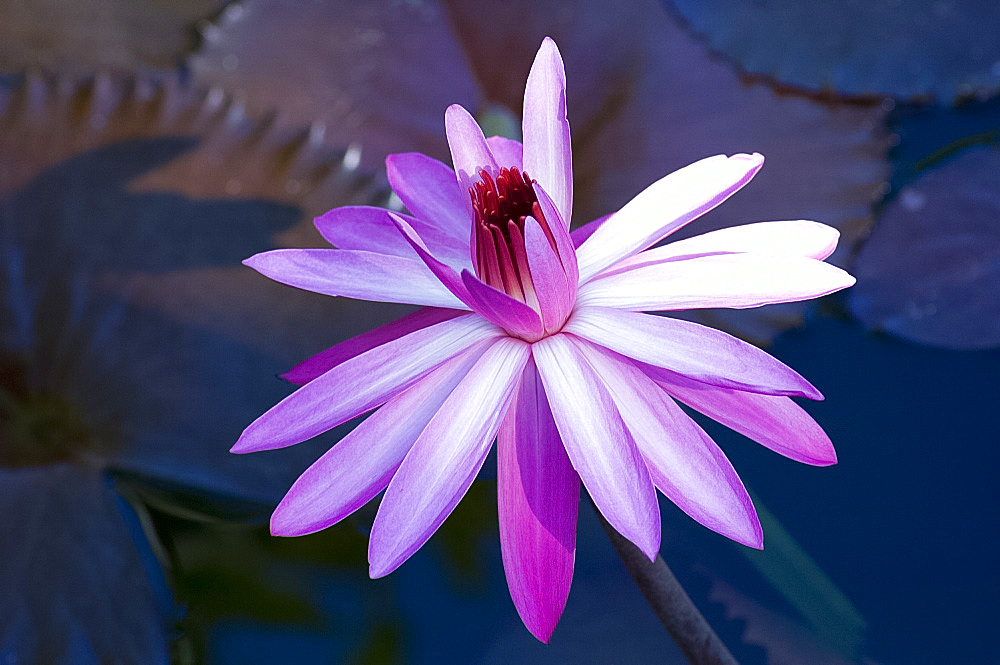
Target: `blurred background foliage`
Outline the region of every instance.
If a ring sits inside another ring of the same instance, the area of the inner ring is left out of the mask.
[[[274,376],[306,356],[407,312],[407,308],[326,298],[276,285],[239,265],[242,258],[271,247],[320,245],[310,219],[336,205],[392,204],[382,167],[386,153],[418,150],[447,160],[442,117],[448,103],[462,103],[498,133],[516,134],[524,79],[541,37],[554,36],[566,61],[576,184],[575,225],[614,210],[658,176],[711,153],[761,151],[769,161],[752,185],[684,233],[767,219],[811,218],[839,227],[843,241],[832,259],[860,278],[846,296],[755,310],[697,312],[691,316],[766,346],[818,384],[829,401],[806,406],[833,437],[842,462],[830,470],[799,467],[706,422],[751,489],[765,525],[766,550],[750,552],[700,528],[664,503],[664,556],[742,664],[990,663],[996,592],[998,424],[992,416],[1000,359],[1000,11],[992,1],[743,2],[706,0],[465,3],[454,0],[5,0],[0,9],[0,661],[14,663],[198,663],[683,662],[620,566],[588,508],[581,511],[576,578],[564,618],[548,648],[535,642],[520,624],[505,589],[496,532],[494,465],[487,461],[481,478],[425,549],[388,579],[367,579],[367,534],[375,505],[323,533],[295,539],[270,538],[266,518],[294,478],[352,425],[290,449],[242,457],[226,452],[244,426],[290,390]]]

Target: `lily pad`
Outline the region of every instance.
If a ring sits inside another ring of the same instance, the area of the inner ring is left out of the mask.
[[[867,325],[916,342],[952,348],[971,349],[1000,346],[1000,219],[1000,151],[987,147],[976,147],[927,172],[905,188],[887,205],[874,232],[858,256],[856,271],[859,283],[850,296],[851,311]]]
[[[810,218],[838,226],[843,235],[842,248],[832,259],[843,266],[854,243],[866,234],[870,221],[869,208],[886,176],[885,141],[881,129],[885,112],[880,106],[850,105],[828,106],[798,97],[778,94],[764,84],[748,84],[690,35],[654,0],[635,3],[514,2],[479,4],[429,0],[421,3],[311,4],[289,12],[287,0],[245,0],[234,20],[223,19],[190,64],[196,80],[240,94],[250,108],[280,107],[284,113],[323,120],[333,142],[360,148],[360,163],[380,169],[385,153],[419,149],[447,161],[442,112],[449,103],[461,103],[480,115],[494,116],[499,106],[519,114],[524,83],[534,51],[547,33],[557,41],[566,63],[568,108],[573,134],[576,226],[616,209],[660,176],[710,154],[760,150],[769,159],[760,176],[734,199],[689,227],[689,233],[767,219]],[[802,320],[802,304],[760,310],[698,314],[702,319],[762,342]]]
[[[905,99],[934,97],[947,104],[957,97],[994,94],[1000,87],[1000,33],[997,29],[997,5],[991,0],[832,0],[804,3],[793,0],[774,0],[750,3],[737,0],[668,0],[696,31],[704,36],[713,48],[732,58],[746,72],[771,77],[779,82],[813,91],[827,91],[854,96],[889,95]]]
[[[209,18],[220,10],[226,0],[76,0],[72,2],[57,0],[13,0],[0,4],[0,72],[20,72],[27,68],[88,74],[97,69],[133,70],[138,67],[164,69],[173,68],[198,41],[192,26],[198,21]]]

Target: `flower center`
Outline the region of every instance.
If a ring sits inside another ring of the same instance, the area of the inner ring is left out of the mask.
[[[525,221],[531,217],[537,222],[555,251],[556,242],[538,201],[529,175],[512,166],[501,169],[495,180],[484,170],[479,170],[480,180],[469,188],[475,214],[474,230],[476,274],[481,280],[538,310],[538,302],[528,263],[524,237]]]

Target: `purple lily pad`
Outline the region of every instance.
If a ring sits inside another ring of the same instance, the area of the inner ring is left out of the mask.
[[[709,154],[759,150],[769,159],[760,176],[734,199],[689,227],[688,233],[701,233],[723,226],[771,219],[811,218],[837,226],[844,236],[834,262],[844,265],[854,243],[865,235],[870,223],[870,206],[887,174],[882,108],[860,105],[826,106],[799,97],[777,94],[764,84],[749,85],[726,64],[713,57],[654,0],[636,3],[510,2],[491,4],[428,1],[419,4],[311,5],[285,12],[285,0],[246,0],[236,20],[223,20],[190,64],[197,80],[240,93],[251,108],[281,107],[283,113],[324,120],[335,142],[360,148],[362,164],[379,167],[386,153],[417,149],[447,160],[442,114],[448,103],[461,103],[477,114],[503,107],[519,113],[524,82],[534,52],[546,33],[556,40],[566,61],[568,108],[573,129],[575,186],[574,223],[578,225],[616,209],[660,176]],[[703,312],[700,317],[761,342],[802,321],[803,304],[752,311]],[[368,35],[361,51],[356,50],[358,35]],[[346,35],[343,46],[330,35]]]
[[[677,10],[712,47],[730,57],[747,72],[771,77],[782,83],[815,91],[830,91],[850,95],[890,95],[903,98],[935,97],[946,103],[958,97],[993,94],[1000,89],[1000,35],[996,3],[991,0],[964,1],[948,0],[845,0],[803,3],[793,0],[748,3],[740,0],[670,0]]]
[[[99,473],[65,465],[0,470],[0,517],[5,544],[0,571],[0,661],[12,663],[78,663],[83,662],[168,664],[167,642],[172,611],[162,598],[166,588],[161,577],[148,575],[147,565],[152,554],[135,543],[123,518],[128,510]]]
[[[0,3],[0,72],[19,72],[27,68],[87,74],[97,69],[112,69],[130,71],[138,67],[165,69],[174,67],[196,43],[196,36],[191,29],[192,25],[213,15],[225,4],[225,0],[77,0],[70,2],[59,0],[15,1]]]
[[[971,349],[1000,346],[1000,214],[1000,151],[982,146],[965,151],[955,159],[927,173],[899,192],[882,213],[874,232],[858,256],[856,270],[858,284],[850,296],[851,311],[869,326],[916,342],[952,348]]]

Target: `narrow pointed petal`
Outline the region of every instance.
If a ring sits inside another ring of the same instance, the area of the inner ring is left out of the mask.
[[[566,81],[563,61],[554,41],[546,36],[536,55],[527,80],[523,104],[522,131],[524,143],[524,169],[545,188],[559,209],[567,229],[571,220],[573,191],[572,172],[572,152],[566,102]]]
[[[500,136],[491,136],[486,139],[492,153],[498,166],[502,168],[514,166],[523,171],[523,144],[519,141]]]
[[[333,346],[303,361],[281,375],[282,379],[297,385],[304,385],[348,359],[421,329],[456,317],[464,313],[459,310],[436,308],[422,308],[415,312]]]
[[[478,172],[482,169],[495,177],[499,171],[498,166],[480,127],[468,111],[459,105],[455,104],[448,107],[445,116],[446,132],[454,166],[460,187],[460,191],[464,194],[473,183],[479,180]],[[469,228],[471,228],[472,213],[471,202],[466,195],[463,206],[469,211]]]
[[[438,280],[421,260],[354,250],[326,249],[281,249],[258,254],[245,260],[244,264],[273,280],[302,289],[327,295],[382,302],[389,302],[461,309],[468,308]]]
[[[749,182],[763,164],[763,156],[739,154],[730,157],[719,155],[700,160],[668,175],[646,188],[597,229],[578,249],[581,283],[587,281],[608,267],[653,245],[671,233],[717,206]]]
[[[713,385],[753,392],[823,399],[818,390],[796,372],[757,347],[717,330],[684,320],[598,307],[583,307],[576,310],[564,328],[564,332],[571,333],[630,358]]]
[[[576,288],[579,278],[578,266],[574,242],[568,231],[568,223],[562,216],[557,207],[543,187],[536,183],[534,190],[544,217],[549,223],[549,227],[556,242],[556,249],[565,272],[572,285],[572,297],[575,298]]]
[[[416,217],[436,226],[444,232],[467,243],[471,221],[468,205],[468,194],[458,183],[453,169],[441,162],[420,153],[401,153],[388,155],[386,161],[387,176],[392,189],[410,212]]]
[[[551,413],[547,398],[533,361],[529,360],[514,401],[499,431],[497,458],[499,531],[503,563],[512,599],[525,625],[537,639],[547,643],[564,609],[573,577],[580,487],[580,481],[567,456]]]
[[[532,345],[532,352],[561,438],[568,455],[598,509],[615,529],[634,544],[652,560],[659,550],[660,538],[659,510],[654,489],[647,467],[603,382],[578,349],[564,334],[548,337]]]
[[[542,320],[535,310],[505,293],[483,282],[466,269],[460,275],[470,297],[470,304],[475,311],[516,336],[532,341],[541,337],[544,333]]]
[[[804,410],[788,397],[764,395],[711,386],[669,372],[661,372],[654,377],[658,385],[669,394],[694,409],[757,442],[775,452],[796,461],[817,466],[827,466],[837,463],[837,456],[830,439],[822,429]]]
[[[546,331],[551,333],[557,331],[570,313],[574,303],[573,293],[575,289],[575,281],[570,282],[557,255],[537,222],[531,217],[525,219],[524,230],[525,248],[532,281],[538,301],[541,315]]]
[[[715,443],[670,397],[628,360],[578,338],[571,337],[603,380],[647,465],[654,484],[678,507],[701,524],[740,543],[760,549],[763,541],[762,530],[750,498],[732,465]]]
[[[477,360],[477,354],[467,351],[446,362],[408,389],[390,400],[361,423],[305,471],[292,486],[272,515],[270,525],[272,535],[295,536],[322,530],[338,522],[364,505],[385,488],[398,467],[426,425]]]
[[[367,206],[349,206],[334,209],[316,218],[313,223],[324,238],[340,249],[361,250],[413,259],[417,257],[414,249],[398,232],[386,209]],[[403,219],[418,233],[432,254],[450,265],[458,267],[472,267],[467,232],[463,238],[455,237],[431,223],[418,218],[399,214]]]
[[[455,507],[470,486],[483,463],[506,412],[530,354],[530,347],[524,342],[506,337],[495,342],[482,352],[476,363],[428,423],[390,481],[373,525],[369,543],[370,577],[377,578],[389,574],[424,544]]]
[[[469,314],[424,328],[347,360],[295,391],[248,426],[231,450],[237,454],[285,447],[311,438],[381,405],[413,384],[432,369],[479,342],[506,336],[503,332],[477,315]]]
[[[841,268],[813,259],[787,255],[747,254],[717,254],[690,258],[682,258],[605,273],[580,287],[577,303],[581,306],[600,306],[639,311],[657,311],[708,308],[745,308],[817,298],[851,286],[857,281]]]
[[[836,228],[808,220],[760,222],[725,228],[650,249],[622,261],[614,266],[613,271],[617,272],[648,264],[674,259],[678,257],[725,253],[751,253],[796,256],[821,260],[827,258],[836,248],[840,234]]]

